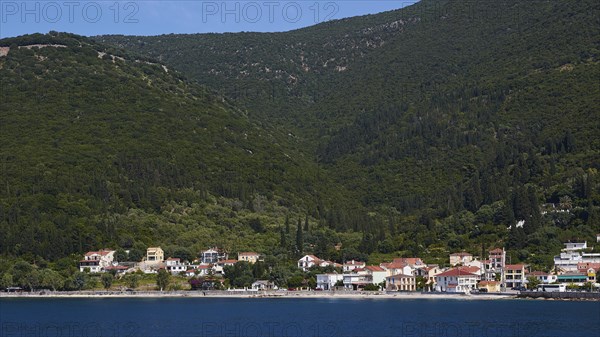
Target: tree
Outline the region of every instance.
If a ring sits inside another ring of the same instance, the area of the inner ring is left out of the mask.
[[[309,217],[308,212],[305,217],[304,227],[304,231],[308,233],[310,231],[309,222]]]
[[[133,248],[129,251],[128,258],[130,261],[134,261],[137,262],[141,261],[145,254],[144,253],[142,250]]]
[[[112,274],[108,273],[103,273],[101,277],[101,281],[103,285],[103,286],[107,291],[112,285],[112,283],[114,278]]]
[[[81,290],[87,287],[89,282],[89,278],[88,274],[78,271],[73,274],[73,275],[69,281],[70,281],[70,285],[73,289],[80,290]]]
[[[128,255],[126,251],[120,248],[116,250],[114,256],[114,260],[120,262],[128,261]]]
[[[170,282],[170,275],[166,270],[162,269],[160,269],[156,277],[156,278],[157,285],[161,292],[164,289],[166,289]]]
[[[298,219],[298,222],[296,236],[296,249],[299,254],[302,255],[304,245],[303,232],[300,219]]]
[[[40,282],[43,287],[52,289],[54,291],[64,286],[64,278],[57,272],[53,270],[49,269],[43,269],[40,274],[40,278],[41,278]]]
[[[0,288],[7,288],[12,286],[13,284],[13,278],[11,274],[7,273],[6,273],[4,274],[3,275],[1,279],[0,277]]]
[[[128,287],[132,289],[134,289],[138,287],[140,276],[134,273],[132,274],[128,274],[125,278],[125,282]]]
[[[531,290],[536,289],[541,282],[538,278],[531,276],[527,278],[527,289]]]

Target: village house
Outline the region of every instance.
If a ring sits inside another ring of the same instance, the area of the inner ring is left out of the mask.
[[[343,265],[343,271],[344,273],[353,271],[355,269],[360,268],[364,268],[366,265],[366,263],[364,262],[352,260],[350,261],[346,261]]]
[[[562,251],[561,254],[554,257],[554,261],[555,269],[561,272],[574,272],[578,270],[578,265],[581,263],[600,263],[600,253],[586,253],[580,251],[588,249],[587,242],[579,243],[572,243],[564,243],[565,247]]]
[[[407,264],[402,262],[396,261],[395,262],[385,263],[381,263],[380,266],[381,267],[387,271],[387,276],[399,275],[400,274],[409,275],[413,275],[414,273],[415,268],[414,268]]]
[[[253,290],[261,291],[272,290],[276,288],[274,283],[270,281],[266,280],[258,280],[251,284],[252,291]]]
[[[87,270],[91,273],[98,273],[103,272],[103,269],[112,265],[114,258],[115,250],[104,249],[99,251],[91,251],[86,253],[83,260],[80,260],[79,265],[80,272],[83,272]]]
[[[222,260],[227,260],[228,258],[228,254],[224,251],[218,248],[214,247],[209,249],[202,252],[201,252],[200,256],[202,264],[213,264],[218,262]]]
[[[471,273],[467,271],[462,267],[457,267],[448,270],[439,274],[435,276],[436,281],[436,285],[435,287],[436,291],[449,292],[453,292],[468,293],[476,288],[479,277],[478,275]]]
[[[305,255],[305,256],[298,260],[298,268],[301,269],[306,272],[307,271],[312,267],[316,265],[318,266],[322,261],[322,260],[313,255]]]
[[[555,275],[540,271],[534,271],[532,272],[527,274],[525,278],[533,277],[535,278],[543,284],[548,284],[555,283],[557,280],[557,276]]]
[[[472,261],[473,261],[473,256],[470,254],[466,252],[460,252],[456,253],[450,254],[449,259],[451,267],[452,266],[460,265],[464,265]]]
[[[224,267],[229,266],[234,266],[238,261],[239,260],[232,259],[228,259],[226,260],[222,260],[213,265],[213,267],[215,274],[224,274]]]
[[[171,273],[171,274],[176,275],[187,270],[188,266],[187,264],[182,263],[180,259],[178,258],[168,258],[165,262],[166,265],[165,269]]]
[[[505,283],[507,288],[517,288],[524,287],[526,283],[525,272],[525,265],[521,264],[516,264],[512,265],[505,265]]]
[[[325,291],[334,289],[336,283],[340,281],[343,281],[344,277],[343,274],[331,273],[327,274],[317,274],[316,277],[316,289],[320,289]]]
[[[363,269],[370,278],[372,284],[379,284],[385,281],[387,275],[387,271],[381,267],[379,266],[367,266]]]
[[[145,259],[146,264],[158,264],[163,262],[164,260],[164,251],[159,247],[149,247],[148,249],[147,247],[146,261]]]
[[[489,251],[489,253],[490,269],[494,270],[499,273],[502,269],[504,264],[505,258],[505,251],[500,248],[496,248]]]
[[[500,282],[496,281],[486,280],[482,281],[480,281],[477,285],[479,289],[485,289],[485,292],[493,293],[496,292],[500,292]]]
[[[343,274],[343,278],[344,288],[347,290],[359,290],[363,288],[367,285],[372,284],[372,280],[369,274],[368,276],[363,270],[354,269],[354,273],[348,274]]]
[[[426,279],[426,288],[430,290],[434,289],[435,283],[435,276],[443,271],[438,265],[434,264],[433,265],[429,265],[415,269],[413,273],[414,276],[418,276],[422,277]]]
[[[249,263],[253,264],[261,260],[260,256],[261,255],[255,252],[240,252],[238,255],[238,260],[241,261],[245,261]]]
[[[392,276],[388,276],[385,278],[386,282],[386,291],[416,291],[416,276],[412,275],[397,274]]]

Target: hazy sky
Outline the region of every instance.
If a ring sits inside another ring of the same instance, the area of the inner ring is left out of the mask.
[[[175,1],[68,1],[0,0],[0,38],[38,32],[45,33],[51,30],[70,32],[88,36],[104,34],[149,35],[181,33],[231,32],[247,31],[270,32],[291,30],[330,20],[397,9],[415,3],[416,1],[365,0],[331,1]]]

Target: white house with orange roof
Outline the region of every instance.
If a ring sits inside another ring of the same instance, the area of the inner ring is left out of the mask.
[[[436,291],[467,293],[475,289],[476,289],[479,276],[469,272],[462,267],[455,267],[457,268],[452,268],[435,276],[436,283],[435,287]]]
[[[79,264],[79,268],[81,272],[88,270],[92,273],[97,273],[102,272],[104,268],[111,266],[114,259],[115,250],[104,249],[99,251],[92,251],[88,252],[84,255],[84,259],[80,260]]]
[[[306,255],[299,259],[297,263],[299,269],[301,269],[304,271],[308,271],[311,267],[316,266],[314,265],[318,266],[324,261],[313,255]]]

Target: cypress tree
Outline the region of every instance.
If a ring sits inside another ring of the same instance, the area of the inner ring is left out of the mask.
[[[296,236],[296,246],[297,252],[301,255],[303,252],[304,241],[303,236],[303,232],[300,219],[299,217],[298,222]]]

